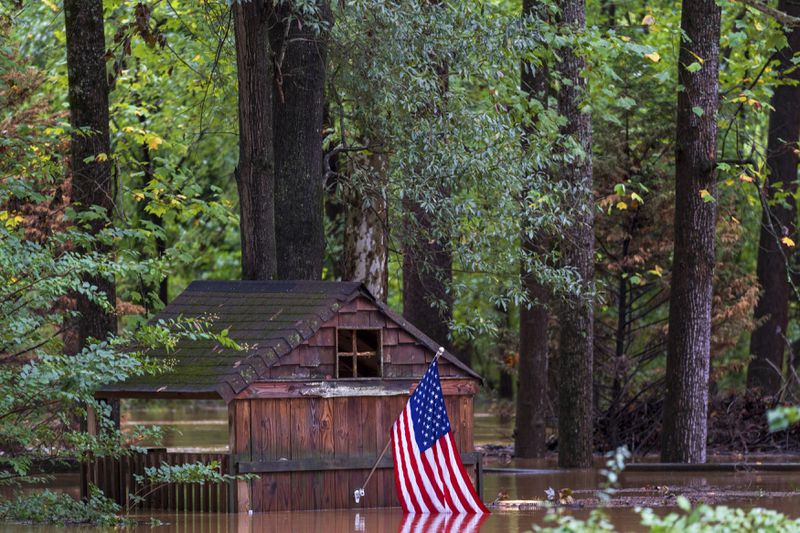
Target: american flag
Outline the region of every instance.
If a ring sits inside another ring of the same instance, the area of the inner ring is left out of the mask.
[[[480,514],[489,512],[476,493],[464,468],[452,437],[450,424],[446,411],[437,364],[434,360],[412,394],[404,410],[392,426],[392,435],[395,469],[395,481],[398,497],[406,513],[457,513]]]

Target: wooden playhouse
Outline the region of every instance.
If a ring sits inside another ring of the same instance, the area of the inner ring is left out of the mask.
[[[263,511],[397,506],[390,456],[381,462],[360,505],[352,499],[390,436],[390,428],[439,346],[383,303],[378,301],[359,283],[303,281],[195,281],[174,300],[156,318],[214,316],[214,329],[228,328],[230,337],[248,349],[244,352],[225,349],[207,340],[181,341],[174,352],[151,355],[176,360],[174,371],[105,387],[97,396],[107,398],[223,399],[228,405],[229,454],[181,454],[155,449],[146,456],[99,461],[91,466],[87,477],[122,504],[133,487],[133,475],[146,466],[216,458],[229,473],[256,473],[259,479],[222,490],[218,487],[166,487],[153,492],[144,506],[151,509],[216,511]],[[482,378],[447,351],[440,360],[442,386],[455,440],[465,465],[480,489],[480,458],[473,449],[473,400]]]

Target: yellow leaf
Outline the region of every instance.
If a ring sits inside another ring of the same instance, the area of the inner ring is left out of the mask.
[[[159,145],[163,143],[163,139],[155,135],[151,136],[147,139],[147,144],[149,149],[154,151],[158,149]]]
[[[641,22],[641,25],[646,26],[651,26],[655,24],[655,18],[650,14],[646,14],[648,15],[645,15]]]
[[[663,268],[658,265],[655,265],[655,267],[647,272],[661,278],[663,274]]]
[[[108,157],[106,153],[99,153],[98,155],[97,153],[95,160],[98,162],[103,162],[107,161]]]
[[[620,210],[625,210],[629,207],[628,206],[624,201],[621,201],[616,204],[616,208]]]
[[[790,238],[788,236],[784,236],[781,240],[782,243],[788,247],[793,247],[795,246],[795,242]]]
[[[731,220],[734,224],[739,225],[741,223],[736,217],[732,216],[731,215]]]
[[[754,181],[752,177],[744,173],[740,174],[738,179],[743,182],[751,183]]]
[[[655,63],[659,62],[661,58],[661,57],[657,52],[653,52],[648,54],[647,55],[646,53],[644,57]]]
[[[712,194],[706,189],[701,189],[699,192],[700,196],[704,202],[708,203],[710,202],[714,202],[715,200]]]
[[[630,42],[631,40],[631,38],[627,36],[621,36],[620,39],[624,42]]]

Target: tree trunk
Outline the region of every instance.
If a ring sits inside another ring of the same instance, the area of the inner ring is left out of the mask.
[[[347,212],[345,231],[345,279],[363,283],[376,299],[386,302],[388,294],[388,246],[387,223],[387,203],[385,195],[385,187],[387,176],[387,156],[382,153],[374,153],[366,157],[367,170],[374,178],[360,192],[353,186],[346,192]]]
[[[274,278],[276,273],[276,257],[274,205],[275,173],[273,147],[272,93],[273,74],[268,37],[269,11],[273,8],[263,0],[251,0],[247,2],[234,2],[233,8],[238,79],[239,119],[239,161],[236,174],[240,205],[240,225],[242,256],[242,279],[265,280]]]
[[[561,175],[573,190],[571,201],[574,214],[573,226],[569,228],[563,242],[563,254],[566,266],[573,268],[580,278],[578,294],[568,296],[561,311],[560,361],[559,368],[559,467],[589,467],[592,462],[593,418],[592,384],[593,348],[593,285],[594,253],[592,174],[592,135],[590,114],[581,108],[587,90],[584,76],[585,59],[577,55],[574,49],[566,48],[559,51],[561,58],[557,66],[563,81],[558,96],[559,113],[567,120],[561,132],[571,137],[584,153],[561,169]],[[577,35],[585,30],[585,5],[583,0],[564,0],[560,3],[562,23]]]
[[[527,270],[524,259],[521,265],[521,277],[530,305],[521,304],[519,308],[519,356],[515,440],[515,456],[525,458],[542,457],[546,451],[546,420],[545,413],[547,398],[548,353],[549,293],[546,287],[537,281],[534,274]],[[545,67],[523,63],[521,70],[521,89],[532,99],[539,99],[546,105],[548,93],[548,76]],[[539,235],[529,238],[526,223],[522,228],[521,245],[524,258],[540,254],[549,248],[550,243],[546,236]],[[523,0],[523,17],[543,17],[545,6],[533,0]],[[526,131],[526,137],[536,135],[535,121]],[[528,144],[527,139],[523,143],[523,152],[527,152]],[[527,208],[527,202],[523,198],[522,207]]]
[[[323,138],[324,92],[326,69],[327,27],[315,32],[315,21],[305,20],[306,15],[292,11],[292,2],[276,4],[275,19],[270,27],[270,40],[274,56],[275,80],[273,88],[275,175],[275,228],[277,259],[277,278],[282,279],[320,279],[324,250],[323,219]],[[317,0],[317,7],[327,23],[331,21],[331,12],[327,0]]]
[[[686,38],[681,43],[678,64],[678,84],[684,88],[678,94],[676,129],[676,180],[673,264],[670,299],[666,391],[661,455],[664,462],[703,463],[706,458],[707,414],[713,280],[715,257],[716,182],[716,115],[718,107],[718,65],[719,59],[720,9],[715,0],[683,0],[681,26]],[[686,69],[698,60],[702,59],[702,67],[693,73]]]
[[[767,151],[767,177],[763,186],[762,219],[758,251],[757,274],[762,290],[754,315],[755,319],[764,322],[751,334],[750,351],[754,358],[748,366],[747,389],[760,389],[762,393],[770,395],[777,394],[782,384],[782,372],[787,329],[790,291],[787,268],[787,260],[781,240],[785,235],[794,237],[796,214],[796,206],[793,196],[797,188],[797,173],[798,157],[796,152],[800,128],[800,86],[791,83],[800,81],[800,72],[794,66],[792,61],[794,53],[800,51],[800,28],[794,28],[787,36],[789,45],[779,53],[780,64],[777,70],[782,74],[791,69],[785,76],[790,80],[788,84],[777,87],[771,99]],[[789,0],[780,0],[779,9],[792,16],[800,16],[800,4]],[[772,205],[776,192],[788,193],[789,197]],[[778,191],[774,187],[775,182],[782,184]]]
[[[430,215],[416,203],[407,198],[403,202],[404,211],[416,222],[419,232],[414,242],[404,245],[403,258],[403,316],[441,346],[450,348],[449,329],[452,318],[453,298],[449,291],[449,285],[452,279],[452,253],[446,244],[432,237],[433,223]]]
[[[78,132],[71,137],[71,163],[72,185],[71,201],[77,212],[89,210],[96,206],[110,219],[114,205],[114,195],[111,171],[108,100],[108,84],[105,61],[105,48],[103,6],[101,0],[65,0],[64,5],[68,75],[68,92],[71,126]],[[110,333],[116,333],[116,316],[105,312],[102,308],[82,295],[76,293],[76,307],[80,315],[78,329],[78,349],[85,347],[88,338],[103,339]],[[99,276],[92,276],[85,280],[105,294],[111,306],[116,306],[115,280]],[[94,219],[89,224],[89,231],[96,235],[105,227],[107,219]],[[103,253],[111,251],[103,246],[95,245],[94,250]]]

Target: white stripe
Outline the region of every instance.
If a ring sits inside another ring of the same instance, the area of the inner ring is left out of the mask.
[[[425,457],[421,460],[426,460],[433,474],[434,478],[432,481],[438,486],[442,495],[442,504],[446,510],[446,512],[451,512],[453,511],[448,504],[445,494],[447,494],[448,489],[444,484],[439,473],[439,469],[437,464],[434,447],[432,446],[425,451],[423,455]]]
[[[403,455],[404,464],[404,468],[408,476],[412,490],[422,513],[429,513],[430,511],[424,501],[421,494],[419,485],[415,481],[415,476],[410,461],[409,453],[412,451],[409,444],[406,440],[405,431],[405,424],[407,423],[408,405],[402,415],[399,417],[400,425],[399,430],[403,449],[407,452]]]
[[[411,503],[411,498],[406,488],[405,482],[406,478],[401,459],[400,450],[401,441],[398,432],[399,418],[393,425],[393,441],[394,465],[397,472],[401,494],[399,495],[406,505],[405,506],[411,508],[408,510],[412,513],[414,509]]]
[[[409,422],[408,426],[413,454],[410,459],[415,462],[419,472],[420,480],[424,488],[436,510],[440,512],[445,512],[447,508],[442,501],[438,498],[432,485],[432,481],[427,475],[422,464],[423,458],[416,441],[414,427],[411,417],[411,408],[408,404],[406,411],[406,420]]]
[[[444,437],[448,439],[450,444],[448,457],[452,469],[461,489],[461,491],[468,503],[476,513],[482,513],[480,506],[475,501],[473,497],[473,491],[471,483],[468,478],[465,480],[461,474],[461,470],[457,461],[454,455],[455,444],[450,433]]]
[[[466,511],[462,506],[453,486],[448,472],[449,470],[449,466],[442,448],[442,437],[436,441],[435,448],[436,448],[437,462],[442,466],[444,482],[446,485],[457,511],[460,513],[465,513]]]

